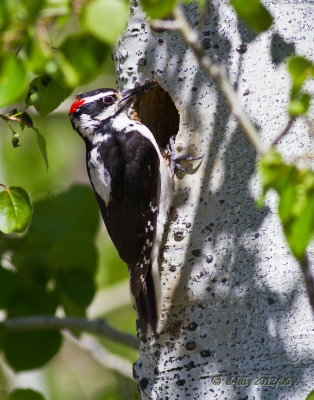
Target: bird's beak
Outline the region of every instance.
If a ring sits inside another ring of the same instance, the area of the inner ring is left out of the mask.
[[[121,97],[120,104],[124,106],[128,106],[131,103],[136,99],[142,96],[148,91],[158,86],[159,85],[155,82],[152,82],[136,87],[135,88],[127,90],[121,93],[122,99]]]

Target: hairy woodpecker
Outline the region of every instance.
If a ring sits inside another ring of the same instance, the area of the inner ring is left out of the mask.
[[[141,330],[144,335],[148,332],[158,333],[160,329],[160,280],[158,264],[158,255],[171,198],[172,187],[169,173],[153,134],[146,126],[129,118],[128,111],[131,103],[157,84],[149,83],[123,92],[111,89],[97,89],[77,96],[70,109],[69,114],[73,127],[85,141],[87,170],[101,214],[110,236],[122,260],[128,264],[131,294],[138,316]]]

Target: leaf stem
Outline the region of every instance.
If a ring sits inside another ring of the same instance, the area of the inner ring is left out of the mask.
[[[288,132],[293,124],[295,120],[295,117],[289,120],[287,125],[283,131],[271,144],[272,147],[278,144],[278,143]]]
[[[9,113],[5,114],[0,114],[0,118],[4,119],[7,123],[13,134],[15,134],[16,133],[10,123],[10,121],[17,122],[21,124],[22,123],[24,124],[35,132],[39,149],[47,170],[48,172],[48,160],[45,141],[38,128],[37,128],[30,122],[22,118],[18,118],[17,116],[21,114],[23,114],[23,112],[19,112],[13,115],[9,115]]]
[[[302,270],[306,288],[310,303],[313,312],[314,314],[314,278],[311,272],[311,267],[309,258],[307,254],[305,254],[304,258],[302,261],[298,260]]]
[[[35,131],[39,130],[34,126],[34,125],[29,122],[15,116],[11,116],[7,114],[0,114],[0,117],[5,120],[8,124],[10,126],[9,122],[7,121],[12,121],[20,123],[23,123]],[[22,113],[19,113],[15,115],[18,115]]]

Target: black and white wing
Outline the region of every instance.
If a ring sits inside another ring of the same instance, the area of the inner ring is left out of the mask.
[[[142,331],[145,335],[149,324],[155,333],[159,313],[159,303],[155,297],[159,295],[154,284],[152,272],[151,256],[155,233],[160,192],[160,175],[159,168],[160,160],[156,150],[151,141],[137,131],[129,131],[125,135],[117,134],[109,138],[104,145],[100,144],[97,150],[97,156],[104,166],[103,174],[111,191],[102,194],[100,190],[93,186],[101,213],[109,234],[122,259],[127,263],[129,269],[131,293],[134,299]]]

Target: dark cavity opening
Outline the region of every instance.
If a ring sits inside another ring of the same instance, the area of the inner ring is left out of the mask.
[[[171,136],[178,134],[180,120],[179,113],[173,101],[168,93],[159,86],[149,91],[142,97],[135,101],[131,115],[132,119],[138,120],[149,128],[153,134],[159,146],[165,148]]]

